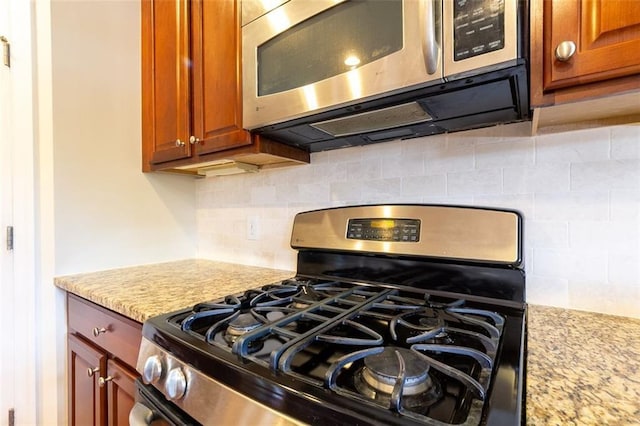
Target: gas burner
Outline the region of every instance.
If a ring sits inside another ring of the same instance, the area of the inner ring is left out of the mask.
[[[228,324],[223,336],[226,343],[231,347],[239,337],[263,325],[264,324],[250,313],[241,313],[234,317]],[[249,352],[251,353],[260,350],[264,344],[259,340],[255,340],[249,346]]]
[[[390,323],[390,332],[393,339],[397,341],[403,341],[416,335],[430,334],[432,339],[447,339],[446,322],[442,310],[438,309],[426,308],[427,309],[416,310],[402,313],[394,317]]]
[[[403,395],[413,395],[427,390],[432,384],[431,378],[428,376],[429,367],[423,360],[410,351],[402,348],[393,349],[386,348],[382,353],[366,357],[364,361],[364,367],[362,370],[362,377],[365,383],[377,390],[391,395],[399,374],[399,367],[395,352],[398,351],[404,357],[408,367],[406,373],[405,382],[403,388]]]
[[[359,393],[385,406],[389,406],[393,393],[398,391],[398,382],[402,380],[401,392],[402,404],[405,408],[426,407],[434,403],[441,395],[440,383],[429,374],[430,367],[424,359],[409,349],[401,348],[385,347],[381,352],[364,357],[363,366],[354,375],[354,385]]]

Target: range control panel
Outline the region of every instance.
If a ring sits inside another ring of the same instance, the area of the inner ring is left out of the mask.
[[[371,219],[349,219],[347,230],[347,239],[365,240],[387,242],[418,242],[420,239],[420,220],[414,219],[401,219],[373,218]]]

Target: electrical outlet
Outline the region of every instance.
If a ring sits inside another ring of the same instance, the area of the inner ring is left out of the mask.
[[[247,220],[247,239],[250,240],[258,240],[259,238],[259,217],[257,216],[250,216]]]

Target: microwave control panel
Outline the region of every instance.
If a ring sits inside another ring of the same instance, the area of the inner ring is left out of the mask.
[[[505,44],[505,0],[454,0],[454,62],[504,48]]]
[[[365,240],[387,242],[418,242],[420,239],[420,220],[414,219],[401,219],[374,218],[370,219],[351,219],[348,221],[347,234],[347,239]]]

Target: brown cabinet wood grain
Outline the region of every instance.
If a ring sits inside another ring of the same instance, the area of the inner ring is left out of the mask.
[[[608,96],[614,94],[640,90],[640,1],[633,0],[532,0],[531,6],[531,102],[533,107],[551,105]],[[556,56],[556,49],[563,43],[576,46],[574,53],[564,61]]]
[[[69,424],[78,426],[85,425],[106,425],[106,393],[103,387],[98,386],[98,379],[106,370],[106,353],[95,348],[73,335],[68,335],[69,389]]]
[[[70,425],[128,425],[128,415],[134,404],[135,380],[138,376],[134,366],[136,362],[141,339],[141,324],[69,293],[67,297],[68,321],[69,409]]]
[[[190,172],[197,169],[199,164],[229,159],[263,166],[278,164],[309,163],[309,154],[305,151],[282,145],[276,142],[252,137],[242,126],[241,42],[239,1],[163,0],[142,0],[142,123],[143,171],[162,170]]]
[[[107,416],[109,426],[125,426],[129,425],[129,414],[135,403],[135,380],[138,376],[132,372],[130,367],[110,358],[107,362],[107,375],[110,379],[107,386],[107,406],[108,412]]]

